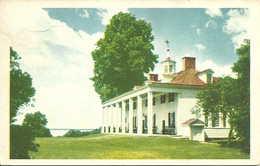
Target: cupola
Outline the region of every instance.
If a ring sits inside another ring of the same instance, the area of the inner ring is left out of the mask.
[[[165,60],[161,62],[160,61],[161,69],[161,73],[164,74],[172,74],[176,73],[176,62],[171,60],[170,57],[170,50],[168,45],[169,43],[170,42],[166,41],[167,45],[168,49],[167,47],[166,59],[167,60]]]

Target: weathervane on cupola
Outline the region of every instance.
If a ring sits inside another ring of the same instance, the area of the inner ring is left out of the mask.
[[[170,60],[170,56],[169,51],[170,51],[169,46],[169,41],[167,39],[165,42],[167,45],[167,60],[169,58]]]
[[[167,56],[165,61],[160,62],[161,66],[161,73],[164,74],[174,74],[176,71],[176,62],[171,60],[170,57],[170,55],[169,50],[170,52],[169,46],[169,42],[167,39],[165,42],[167,45]],[[164,77],[162,74],[162,78]]]

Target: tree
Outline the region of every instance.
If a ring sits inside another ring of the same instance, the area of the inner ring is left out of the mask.
[[[97,129],[95,129],[91,131],[87,131],[83,132],[85,131],[81,132],[80,130],[70,130],[62,136],[65,137],[81,137],[91,135],[100,134],[101,132],[101,128]]]
[[[37,151],[37,147],[39,147],[39,144],[36,144],[32,141],[34,141],[35,137],[31,129],[28,127],[17,125],[11,125],[10,128],[10,158],[13,159],[29,159],[28,151]]]
[[[70,130],[65,134],[64,133],[63,137],[78,137],[87,136],[88,134],[88,132],[82,132],[79,130]]]
[[[32,86],[32,79],[28,73],[21,70],[19,65],[20,64],[16,61],[22,58],[16,53],[11,47],[10,50],[10,123],[16,122],[15,118],[19,109],[20,108],[24,105],[29,103],[34,95],[35,95],[35,90]]]
[[[36,137],[51,137],[50,129],[46,128],[47,121],[48,123],[46,116],[40,112],[39,111],[32,114],[26,114],[23,122],[22,126],[25,126],[31,129],[35,136]]]
[[[235,51],[239,57],[237,61],[232,68],[233,72],[237,73],[237,79],[229,77],[219,78],[217,83],[210,83],[203,89],[196,96],[198,100],[195,108],[194,109],[195,112],[203,112],[204,115],[210,113],[213,115],[218,112],[220,112],[229,117],[229,123],[231,128],[229,136],[229,139],[233,130],[235,131],[235,137],[241,140],[244,144],[245,148],[249,146],[250,136],[250,106],[249,101],[250,83],[250,62],[249,58],[250,52],[250,44],[249,40],[245,40],[245,44]]]
[[[23,126],[15,125],[11,123],[16,122],[15,118],[19,109],[20,108],[24,105],[29,103],[34,95],[35,94],[35,90],[32,86],[32,79],[28,73],[24,72],[19,68],[19,64],[17,60],[21,59],[15,51],[10,46],[10,158],[13,159],[25,159],[29,158],[28,153],[29,150],[33,151],[37,151],[37,147],[40,145],[34,143],[35,136],[34,135],[30,128]]]
[[[245,146],[249,146],[250,142],[250,42],[249,40],[245,40],[243,45],[238,49],[237,48],[236,52],[239,57],[238,60],[234,65],[232,68],[233,72],[237,73],[237,81],[236,79],[237,87],[237,96],[238,94],[240,100],[235,105],[234,118],[229,122],[232,124],[238,138],[245,142]]]
[[[114,15],[110,21],[110,24],[106,26],[106,29],[104,33],[104,38],[100,40],[96,43],[97,47],[92,53],[92,57],[94,61],[94,77],[90,79],[93,80],[95,89],[98,94],[99,94],[102,101],[105,101],[123,93],[131,90],[134,85],[142,85],[146,79],[143,73],[149,73],[149,71],[154,69],[154,66],[157,61],[158,56],[152,53],[153,48],[152,42],[154,38],[150,31],[152,31],[151,24],[146,22],[143,20],[136,20],[135,16],[125,13],[120,12],[116,15]]]

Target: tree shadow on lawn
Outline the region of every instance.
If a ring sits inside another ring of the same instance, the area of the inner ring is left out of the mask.
[[[224,139],[226,140],[212,140],[208,142],[211,143],[216,143],[220,145],[220,147],[227,148],[238,149],[242,152],[250,155],[250,145],[246,144],[241,141],[237,140],[234,139],[230,141],[230,144],[228,144],[228,140]]]

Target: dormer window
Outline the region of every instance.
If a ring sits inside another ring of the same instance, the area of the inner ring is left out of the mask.
[[[208,72],[207,77],[207,83],[211,83],[212,78],[211,80],[212,77],[212,74],[209,74]]]

